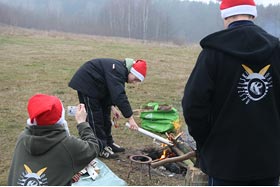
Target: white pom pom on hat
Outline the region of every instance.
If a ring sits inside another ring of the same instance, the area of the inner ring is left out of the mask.
[[[134,64],[132,66],[130,70],[130,72],[134,75],[142,82],[146,76],[147,68],[146,61],[144,60],[136,60]]]
[[[221,0],[220,11],[221,9],[221,14],[222,18],[226,18],[231,16],[243,14],[250,15],[257,17],[257,12],[256,5],[254,1],[255,0]]]

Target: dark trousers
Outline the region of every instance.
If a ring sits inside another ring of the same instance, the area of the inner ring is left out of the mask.
[[[234,181],[218,179],[213,177],[209,177],[208,184],[210,186],[278,186],[279,178],[280,177],[275,177],[271,178],[263,179],[248,181]]]
[[[111,132],[112,123],[111,122],[111,105],[110,105],[105,101],[92,98],[85,95],[80,92],[78,92],[78,96],[80,103],[81,103],[85,104],[86,110],[88,114],[87,119],[90,125],[97,137],[99,142],[99,145],[101,145],[101,150],[106,146],[112,144],[113,142],[113,138]]]

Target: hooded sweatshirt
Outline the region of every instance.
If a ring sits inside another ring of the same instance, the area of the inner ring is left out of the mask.
[[[212,34],[204,38],[200,43],[203,49],[190,76],[185,89],[184,96],[182,101],[183,113],[190,132],[196,141],[201,169],[210,176],[227,180],[248,180],[263,179],[280,175],[280,79],[280,55],[279,40],[252,23],[241,24]]]
[[[68,135],[64,127],[58,124],[46,126],[32,126],[28,125],[19,137],[16,145],[8,179],[8,185],[17,186],[38,185],[47,185],[56,186],[71,185],[71,178],[91,162],[99,153],[99,146],[92,130],[87,122],[83,122],[77,126],[81,139]]]

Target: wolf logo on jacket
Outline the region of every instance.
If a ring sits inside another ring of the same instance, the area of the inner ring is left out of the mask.
[[[269,72],[267,72],[270,66],[271,65],[268,65],[263,68],[258,72],[260,73],[255,73],[247,66],[243,64],[242,65],[242,66],[245,70],[245,72],[243,73],[239,83],[238,89],[238,93],[242,101],[249,105],[250,101],[258,101],[265,97],[271,86],[272,88],[272,78]]]
[[[20,179],[19,179],[17,184],[23,186],[46,186],[48,184],[47,181],[46,175],[43,173],[46,171],[47,167],[41,169],[36,173],[32,172],[32,171],[28,166],[24,164],[25,171],[22,174]]]

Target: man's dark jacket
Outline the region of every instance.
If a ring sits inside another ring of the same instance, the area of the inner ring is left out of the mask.
[[[203,49],[192,72],[186,85],[182,104],[184,116],[190,132],[196,141],[200,158],[200,166],[202,170],[210,176],[227,180],[252,180],[280,176],[280,55],[279,40],[252,23],[250,24],[241,25],[218,32],[212,34],[203,39],[200,43]]]
[[[124,61],[121,61],[113,59],[94,59],[87,62],[79,68],[79,69],[74,75],[69,84],[70,87],[86,95],[95,99],[99,99],[104,101],[108,105],[115,105],[119,108],[122,113],[126,118],[130,117],[133,113],[125,91],[125,84],[128,80],[128,70]]]

